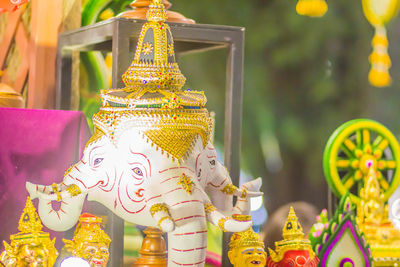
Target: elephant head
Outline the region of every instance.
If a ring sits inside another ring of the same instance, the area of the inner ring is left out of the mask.
[[[149,21],[143,26],[138,43],[134,60],[122,77],[126,87],[102,91],[102,106],[100,111],[92,118],[97,130],[86,147],[82,160],[76,164],[66,173],[63,183],[49,188],[27,184],[28,192],[46,202],[47,213],[38,209],[44,223],[58,229],[70,228],[77,221],[83,199],[87,195],[89,200],[98,201],[126,221],[146,226],[158,227],[168,233],[168,266],[204,266],[207,235],[206,219],[226,231],[245,231],[252,225],[251,221],[237,221],[218,211],[210,199],[204,183],[196,175],[196,158],[206,147],[211,135],[212,120],[205,106],[207,100],[203,92],[182,90],[185,80],[175,59],[172,34],[168,25],[164,23],[166,16],[163,3],[157,0],[150,7],[147,17]],[[54,212],[48,204],[49,200],[64,201],[63,210],[69,208],[75,212],[68,221],[60,216],[48,218]],[[229,197],[234,193],[245,199],[251,190],[237,189],[229,182],[219,190]],[[73,207],[68,206],[72,201],[75,201]]]

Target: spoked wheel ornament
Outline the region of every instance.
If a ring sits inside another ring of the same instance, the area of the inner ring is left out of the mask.
[[[356,203],[360,203],[359,192],[363,186],[370,167],[374,168],[378,180],[384,195],[384,199],[386,202],[396,189],[400,181],[400,172],[398,166],[400,166],[400,150],[398,142],[392,133],[385,127],[379,123],[371,120],[363,119],[358,119],[347,122],[336,129],[328,141],[324,153],[323,166],[325,175],[332,191],[339,197],[349,191],[352,201]]]

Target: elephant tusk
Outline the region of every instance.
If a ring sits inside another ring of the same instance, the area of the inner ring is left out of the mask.
[[[62,201],[63,199],[67,199],[78,195],[82,193],[80,189],[77,185],[74,184],[69,186],[63,191],[58,191],[51,194],[46,194],[41,192],[37,192],[38,197],[41,199],[47,200],[50,201]]]

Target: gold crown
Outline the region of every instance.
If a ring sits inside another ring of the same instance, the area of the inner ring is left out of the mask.
[[[229,250],[232,250],[237,248],[250,247],[260,247],[264,248],[264,244],[260,239],[260,238],[257,233],[255,233],[251,228],[243,232],[241,232],[233,233],[229,244]]]
[[[283,258],[287,251],[296,250],[308,250],[310,254],[310,258],[312,259],[315,257],[315,253],[313,251],[309,240],[304,238],[304,234],[302,228],[294,211],[293,207],[291,207],[285,225],[283,229],[283,233],[282,235],[284,239],[275,243],[275,251],[269,248],[269,252],[271,259],[275,262],[280,262]]]
[[[102,219],[98,217],[87,213],[83,213],[79,218],[79,222],[76,228],[74,235],[73,240],[63,239],[66,249],[75,256],[81,257],[85,257],[84,244],[87,243],[105,243],[108,247],[111,241],[109,236],[102,230],[100,225],[102,221]]]
[[[209,113],[205,107],[207,100],[203,92],[187,90],[180,91],[186,81],[175,59],[174,44],[169,26],[164,23],[166,16],[165,10],[160,0],[154,0],[147,14],[148,22],[144,24],[138,42],[133,62],[122,77],[126,87],[121,89],[102,90],[101,95],[103,104],[98,113],[93,116],[93,121],[99,133],[96,138],[91,139],[89,143],[95,141],[104,133],[112,142],[116,143],[120,134],[129,128],[137,128],[143,133],[143,137],[149,141],[173,160],[183,161],[190,153],[199,137],[201,138],[204,148],[209,141],[213,125]]]
[[[53,265],[58,255],[58,253],[54,246],[55,242],[55,239],[51,240],[49,234],[40,230],[43,228],[41,221],[31,200],[28,196],[25,207],[19,221],[18,229],[20,232],[16,234],[10,236],[10,245],[3,240],[6,252],[11,258],[18,257],[18,248],[24,245],[29,245],[36,246],[43,245],[43,248],[48,251],[48,260],[49,266]]]

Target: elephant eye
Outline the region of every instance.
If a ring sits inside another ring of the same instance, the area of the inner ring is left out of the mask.
[[[143,176],[143,173],[141,169],[137,167],[136,167],[132,169],[134,173],[140,176]]]
[[[210,163],[211,165],[215,166],[215,160],[211,160]]]
[[[94,161],[94,166],[96,166],[100,164],[103,160],[105,158],[96,158]]]

